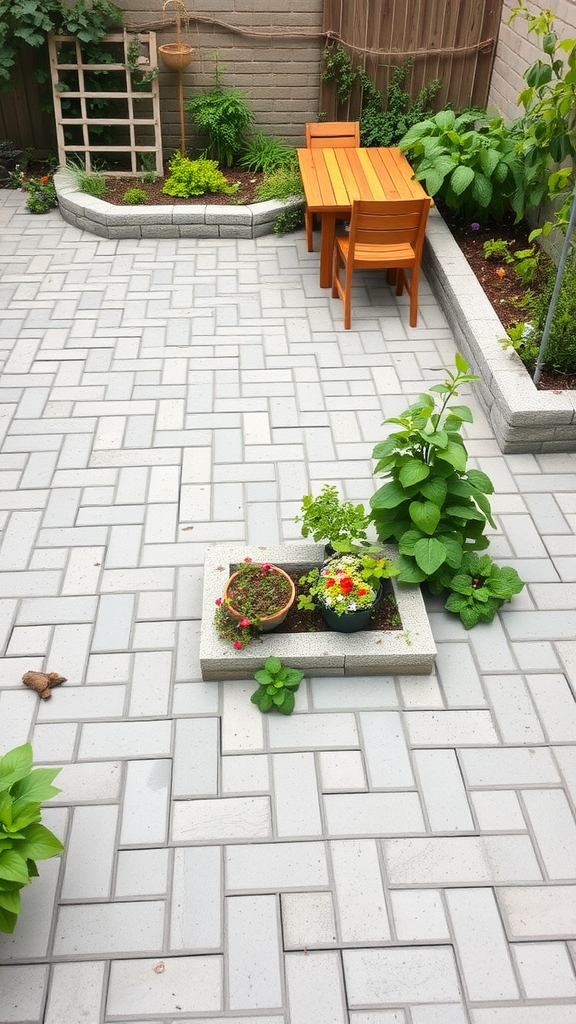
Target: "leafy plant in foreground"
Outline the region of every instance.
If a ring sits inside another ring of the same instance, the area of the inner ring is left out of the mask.
[[[465,550],[485,548],[489,543],[483,533],[487,523],[494,526],[487,494],[494,492],[489,476],[480,471],[467,468],[467,452],[461,436],[462,423],[472,421],[472,413],[466,405],[449,405],[463,384],[475,379],[461,355],[456,353],[456,373],[447,370],[448,376],[444,382],[433,386],[400,416],[385,420],[401,428],[375,447],[373,457],[378,460],[374,472],[389,479],[371,498],[373,518],[380,541],[395,539],[399,546],[399,581],[417,583],[430,579],[444,564],[455,570],[460,567]]]
[[[31,213],[38,214],[42,214],[57,206],[57,196],[55,187],[48,174],[39,178],[35,176],[24,181],[22,188],[27,194],[26,207]]]
[[[316,499],[311,495],[305,495],[302,500],[301,516],[295,516],[295,522],[302,523],[301,532],[305,538],[311,535],[315,543],[325,541],[337,552],[343,553],[352,551],[359,546],[368,547],[366,530],[370,521],[370,515],[361,504],[341,501],[336,486],[325,484]]]
[[[295,700],[294,693],[298,688],[304,673],[299,670],[283,666],[279,658],[269,656],[264,663],[264,668],[256,672],[254,676],[259,685],[257,689],[251,696],[251,701],[256,704],[261,712],[266,712],[275,707],[281,714],[288,715],[294,710]]]
[[[0,760],[0,931],[12,934],[21,908],[20,890],[38,875],[36,860],[47,859],[61,852],[64,846],[41,822],[41,806],[43,802],[58,794],[60,790],[50,785],[61,768],[32,768],[32,746],[28,743],[7,752]]]
[[[487,554],[480,556],[473,552],[466,552],[463,557],[461,566],[456,574],[448,573],[443,584],[450,592],[445,605],[446,609],[459,615],[462,622],[466,629],[472,628],[479,622],[490,622],[501,605],[523,589],[524,585],[514,568],[507,566],[501,567],[494,563],[491,556]]]

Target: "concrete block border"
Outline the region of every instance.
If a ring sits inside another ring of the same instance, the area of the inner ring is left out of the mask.
[[[303,203],[303,197],[295,196],[285,202],[275,200],[244,206],[195,205],[187,207],[180,205],[124,207],[112,204],[79,191],[64,172],[56,172],[54,179],[60,212],[65,222],[104,238],[180,238],[196,237],[219,238],[252,238],[272,233],[277,214]]]
[[[511,349],[505,350],[498,340],[505,336],[505,330],[466,259],[438,211],[432,210],[428,222],[423,267],[433,292],[454,334],[457,346],[480,378],[475,387],[501,449],[505,453],[539,453],[576,451],[576,391],[551,392],[537,390],[517,354]]]
[[[321,563],[324,555],[323,545],[302,544],[277,546],[215,545],[207,548],[204,568],[203,613],[200,638],[200,663],[203,680],[252,678],[255,671],[261,668],[266,657],[276,656],[285,664],[316,676],[358,676],[402,673],[415,674],[428,673],[432,670],[436,651],[420,588],[392,582],[402,623],[402,630],[360,632],[355,634],[340,634],[333,632],[298,634],[267,634],[262,641],[254,640],[247,648],[237,651],[219,638],[213,624],[216,598],[221,597],[231,567],[247,557],[280,565],[305,566],[312,562]],[[384,547],[387,557],[394,557],[394,550]]]

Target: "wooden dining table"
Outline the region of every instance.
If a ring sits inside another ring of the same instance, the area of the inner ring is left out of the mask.
[[[337,220],[350,219],[353,200],[401,200],[427,197],[427,193],[419,182],[414,179],[412,168],[398,147],[384,148],[304,148],[297,151],[307,208],[319,217],[321,226],[320,257],[320,287],[331,287],[333,250]]]

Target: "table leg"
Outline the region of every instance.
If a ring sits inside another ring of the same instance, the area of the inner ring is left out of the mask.
[[[320,217],[321,229],[320,254],[320,287],[326,288],[331,287],[332,281],[332,266],[336,219],[336,214],[322,213]]]

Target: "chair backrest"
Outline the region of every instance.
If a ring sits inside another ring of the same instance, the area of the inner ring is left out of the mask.
[[[306,148],[358,148],[360,144],[359,122],[319,122],[306,124]]]
[[[417,259],[421,258],[427,220],[431,202],[429,197],[421,199],[381,201],[369,201],[357,200],[353,202],[349,234],[349,249],[352,259],[355,245],[385,246],[407,243],[412,245]]]

